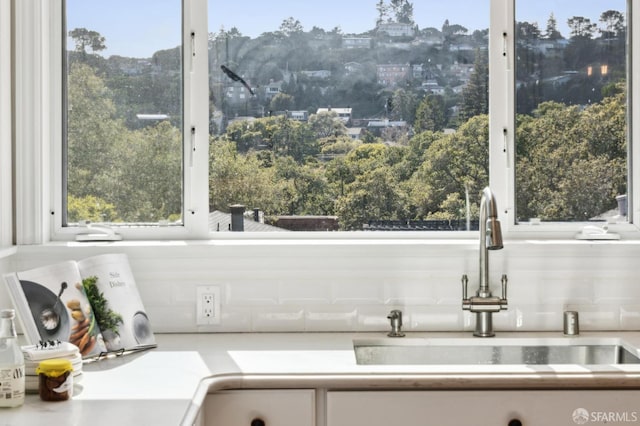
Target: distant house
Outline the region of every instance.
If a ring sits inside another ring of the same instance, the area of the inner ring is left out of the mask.
[[[408,122],[404,121],[381,120],[370,120],[367,126],[370,129],[379,129],[395,127],[406,127]]]
[[[414,25],[410,24],[402,23],[383,23],[378,25],[377,30],[380,33],[385,33],[392,37],[413,37],[415,34],[415,29]]]
[[[423,64],[414,64],[411,66],[412,72],[412,78],[415,79],[421,79],[423,76],[425,71],[424,66]]]
[[[569,43],[569,40],[565,39],[560,39],[556,40],[538,40],[531,46],[536,53],[539,53],[545,56],[557,57],[562,55],[562,53]]]
[[[352,112],[352,108],[335,108],[330,107],[326,108],[318,108],[317,114],[329,112],[333,112],[337,114],[338,118],[345,123],[345,125],[349,124],[351,121]]]
[[[252,116],[237,116],[228,120],[228,124],[231,125],[232,123],[246,121],[250,123],[256,120],[256,118]]]
[[[372,37],[351,37],[343,36],[342,41],[342,47],[347,49],[362,48],[368,49],[372,48]]]
[[[339,231],[339,221],[337,216],[325,216],[313,215],[297,216],[278,216],[275,222],[278,229],[283,228],[286,230],[295,231]]]
[[[240,104],[245,102],[250,99],[252,95],[248,91],[245,86],[240,83],[234,82],[225,88],[225,95],[226,99],[229,104]]]
[[[452,88],[453,93],[457,94],[461,94],[464,90],[464,89],[467,85],[467,83],[461,85],[459,85]],[[518,85],[518,83],[515,84]]]
[[[377,73],[377,80],[379,84],[388,87],[393,87],[406,80],[410,76],[411,68],[410,64],[406,63],[407,64],[379,64],[376,69]]]
[[[308,121],[309,115],[308,111],[306,110],[299,110],[297,111],[287,111],[287,117],[292,120],[305,122]]]
[[[472,74],[474,70],[474,64],[462,64],[457,62],[450,66],[449,72],[455,77],[461,80],[468,80]]]
[[[359,140],[362,132],[362,128],[360,127],[352,127],[347,130],[347,134],[350,138],[355,140]]]
[[[209,213],[208,224],[209,222],[209,230],[213,232],[226,232],[237,231],[232,229],[232,214],[219,211],[218,210]],[[248,232],[286,232],[289,230],[278,227],[265,224],[255,218],[251,218],[244,215],[242,217],[242,227],[241,231]]]
[[[323,79],[331,77],[331,73],[332,74],[330,70],[303,70],[305,71],[300,71],[300,74],[304,75],[310,78],[318,78]]]
[[[297,110],[295,111],[281,110],[279,111],[270,111],[271,116],[281,117],[286,115],[286,117],[292,120],[304,122],[308,121],[309,115],[308,110]]]
[[[442,95],[445,93],[445,88],[439,85],[436,80],[430,79],[421,84],[422,89],[429,93],[433,94]]]
[[[348,62],[344,64],[344,68],[347,74],[350,74],[362,72],[364,68],[364,67],[361,63],[355,62]]]
[[[267,99],[271,99],[272,98],[281,92],[283,83],[282,81],[278,81],[278,82],[271,81],[270,83],[265,86],[265,95]]]

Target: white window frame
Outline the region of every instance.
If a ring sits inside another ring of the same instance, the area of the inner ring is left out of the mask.
[[[505,237],[520,239],[532,238],[541,239],[573,239],[587,223],[583,222],[563,223],[543,223],[539,225],[517,224],[515,214],[515,72],[515,44],[514,40],[515,24],[515,0],[491,0],[491,9],[489,77],[490,155],[490,184],[498,201],[500,219]],[[633,2],[628,0],[627,19],[628,31],[631,35],[627,55],[631,55],[632,60],[628,72],[628,108],[631,112],[628,116],[628,124],[630,128],[628,144],[628,202],[629,207],[628,222],[624,223],[608,224],[609,231],[617,233],[626,238],[640,238],[640,227],[635,223],[640,222],[640,204],[633,200],[640,200],[640,167],[634,166],[640,163],[640,125],[633,125],[640,122],[640,95],[632,96],[633,90],[640,78],[640,14],[631,12]]]
[[[12,114],[11,101],[12,97],[11,49],[12,34],[11,15],[11,0],[0,0],[0,252],[5,248],[11,246],[13,242],[13,218],[12,199],[13,195],[12,180]]]
[[[16,27],[23,30],[16,33],[16,101],[17,109],[16,120],[17,160],[16,219],[18,244],[40,244],[55,240],[71,240],[84,229],[77,227],[64,227],[62,223],[62,122],[63,117],[62,104],[63,0],[22,0],[16,3]],[[184,182],[184,226],[133,227],[119,227],[116,231],[126,239],[195,239],[208,237],[208,91],[197,90],[208,85],[207,52],[207,0],[183,0],[183,52],[184,142],[183,146]]]
[[[16,238],[18,244],[40,244],[57,240],[72,240],[80,228],[62,226],[60,213],[62,206],[61,150],[62,146],[62,70],[60,53],[62,49],[62,0],[23,0],[13,3],[15,8],[15,151],[16,195],[15,216]],[[196,88],[207,87],[207,0],[183,0],[184,20],[183,24],[184,50],[184,126],[186,137],[184,151],[185,171],[185,211],[184,226],[117,229],[126,239],[216,240],[220,239],[335,240],[441,239],[446,240],[477,238],[477,232],[434,232],[370,233],[364,232],[220,233],[210,232],[208,226],[208,91]],[[515,116],[514,93],[514,0],[490,0],[489,86],[490,90],[490,184],[496,195],[506,238],[572,239],[584,224],[578,223],[558,225],[543,224],[538,227],[515,225],[514,210],[514,124]],[[629,77],[630,86],[640,78],[640,35],[633,28],[640,28],[640,17],[630,13],[629,28],[632,39],[629,47],[633,60]],[[640,121],[640,97],[631,98],[629,119],[632,131],[630,139],[630,165],[640,164],[639,132],[633,124]],[[631,166],[629,200],[630,218],[640,218],[640,206],[633,201],[640,199],[639,192],[640,171]],[[639,227],[632,223],[612,225],[610,229],[632,238],[640,237]],[[191,126],[197,129],[194,140],[195,152],[188,137]],[[196,35],[194,44],[189,43],[192,31]],[[503,34],[508,38],[505,45]]]

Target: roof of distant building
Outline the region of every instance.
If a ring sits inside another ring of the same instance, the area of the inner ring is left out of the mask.
[[[352,108],[337,108],[329,107],[327,108],[318,108],[317,111],[318,114],[324,112],[335,112],[338,114],[351,114],[352,110]]]
[[[230,232],[231,226],[231,214],[222,212],[217,210],[209,213],[209,230],[213,232]],[[290,232],[286,229],[277,227],[254,221],[254,220],[244,217],[244,232]]]

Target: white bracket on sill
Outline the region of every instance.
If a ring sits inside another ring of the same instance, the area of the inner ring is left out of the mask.
[[[110,227],[106,225],[102,225],[86,223],[85,227],[89,230],[99,231],[100,232],[88,233],[81,233],[76,235],[76,241],[81,242],[113,241],[118,241],[122,240],[122,236],[118,234]]]
[[[601,227],[590,225],[586,225],[588,226],[583,227],[582,231],[576,234],[575,238],[579,240],[620,240],[620,235],[612,232],[608,232],[608,226],[604,225]]]

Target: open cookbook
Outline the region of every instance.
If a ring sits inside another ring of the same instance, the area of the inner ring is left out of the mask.
[[[127,256],[123,254],[107,254],[87,258],[80,261],[69,261],[20,272],[7,274],[3,276],[28,344],[37,345],[59,342],[70,342],[78,347],[83,358],[98,357],[107,353],[156,347],[155,338],[132,274]]]

